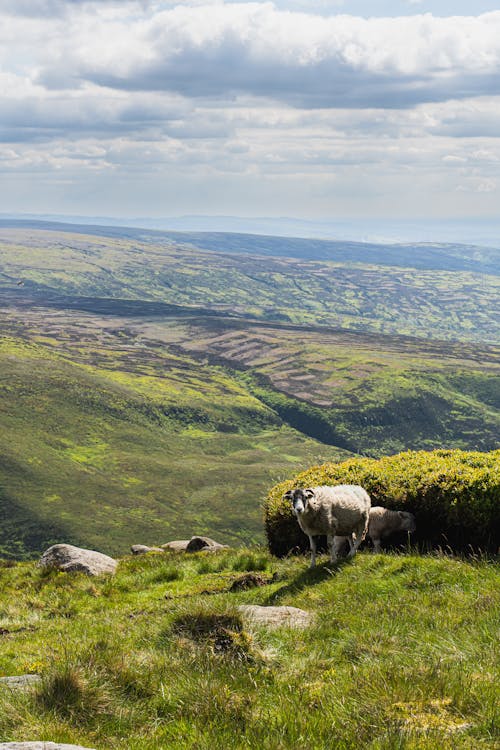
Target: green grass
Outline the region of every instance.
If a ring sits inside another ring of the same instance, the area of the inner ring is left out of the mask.
[[[494,562],[432,556],[359,554],[353,561],[332,568],[324,561],[312,572],[303,558],[275,561],[260,549],[242,549],[210,555],[167,554],[121,560],[116,578],[91,579],[79,574],[45,573],[28,562],[0,569],[0,674],[39,673],[43,686],[22,696],[0,690],[0,741],[38,739],[76,743],[105,750],[153,750],[173,746],[185,748],[264,748],[271,750],[300,747],[386,750],[498,748],[500,741],[498,698],[499,660],[500,571]],[[303,630],[249,628],[234,607],[241,603],[296,605],[315,613],[316,623]],[[232,581],[246,569],[261,571],[271,584],[240,593],[228,593]]]

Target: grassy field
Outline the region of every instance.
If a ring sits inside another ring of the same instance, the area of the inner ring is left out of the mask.
[[[464,560],[435,556],[358,554],[354,560],[332,568],[322,560],[316,571],[309,571],[303,558],[276,561],[259,549],[243,549],[210,555],[164,554],[121,560],[116,578],[90,579],[81,574],[46,573],[30,562],[0,568],[0,675],[40,673],[43,684],[24,695],[0,688],[0,740],[47,740],[76,743],[102,750],[158,750],[170,747],[205,749],[260,748],[267,750],[334,747],[340,750],[465,750],[500,747],[498,622],[500,614],[500,573],[497,565],[486,560]],[[235,607],[243,603],[294,605],[314,613],[316,622],[303,630],[275,629],[247,625]],[[267,585],[233,594],[228,588],[244,571],[257,571]]]

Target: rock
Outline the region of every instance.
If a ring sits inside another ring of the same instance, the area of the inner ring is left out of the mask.
[[[202,536],[194,536],[188,540],[181,540],[171,541],[161,546],[163,550],[194,552],[201,551],[214,551],[228,548],[227,545],[221,544],[210,538]]]
[[[68,544],[56,544],[47,549],[43,554],[38,564],[42,567],[54,568],[66,572],[73,572],[78,571],[83,572],[90,576],[95,576],[103,574],[115,574],[117,566],[117,561],[110,557],[102,553],[96,551],[84,549]]]
[[[314,617],[311,613],[291,606],[270,606],[248,605],[241,605],[237,607],[244,619],[248,620],[250,624],[263,625],[273,628],[279,627],[300,628],[304,628],[312,624]]]
[[[40,685],[42,681],[40,676],[35,674],[26,674],[24,675],[20,675],[4,677],[0,677],[0,688],[4,687],[12,690],[21,691],[26,691]]]
[[[214,540],[207,537],[201,536],[193,536],[189,541],[185,551],[189,552],[193,552],[208,548],[212,549],[221,549],[226,548],[226,545],[222,545]]]
[[[153,552],[158,552],[163,553],[165,550],[159,547],[151,547],[141,544],[131,545],[131,551],[133,555],[139,555],[148,553]]]
[[[171,541],[165,544],[161,545],[162,550],[181,551],[186,551],[187,546],[190,540],[174,540],[176,541]]]
[[[201,552],[205,553],[216,552],[220,550],[230,549],[228,545],[221,544],[219,543],[215,543],[215,544],[205,547],[199,550]]]
[[[70,744],[62,744],[50,742],[38,741],[32,742],[12,742],[0,743],[0,748],[7,750],[92,750],[92,749]]]

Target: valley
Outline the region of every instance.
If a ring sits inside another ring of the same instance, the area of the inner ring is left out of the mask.
[[[24,229],[2,230],[0,290],[1,295],[0,404],[2,423],[0,473],[0,554],[12,557],[29,557],[48,544],[61,540],[123,554],[131,543],[156,544],[202,532],[230,544],[259,542],[263,540],[261,503],[269,486],[310,465],[355,455],[379,456],[407,449],[456,448],[490,450],[498,447],[500,375],[499,348],[493,339],[495,275],[478,278],[477,288],[489,290],[485,298],[471,294],[469,306],[490,310],[461,339],[410,336],[396,316],[393,333],[376,331],[361,312],[351,328],[322,323],[341,319],[319,303],[309,322],[290,290],[298,266],[273,276],[276,262],[284,268],[296,261],[286,258],[242,257],[182,247],[131,246],[131,240]],[[428,292],[420,271],[375,268],[364,299],[373,293],[379,277],[390,280],[407,273]],[[429,294],[439,293],[439,272],[453,276],[455,289],[465,288],[463,272],[432,271],[436,285]],[[368,270],[347,265],[342,273],[351,275],[358,285],[366,284]],[[305,273],[317,274],[316,262],[300,261]],[[408,319],[422,312],[408,297]],[[456,321],[461,304],[459,297],[453,303]],[[443,306],[437,313],[441,328],[445,313]],[[265,307],[260,292],[269,289]],[[252,292],[252,277],[260,290]]]

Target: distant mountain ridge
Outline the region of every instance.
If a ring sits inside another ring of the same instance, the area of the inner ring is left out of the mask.
[[[500,247],[500,222],[499,218],[477,217],[466,217],[447,219],[417,218],[325,218],[309,219],[285,216],[275,217],[248,217],[221,215],[188,215],[164,217],[118,217],[56,214],[0,213],[0,219],[46,221],[77,225],[81,224],[99,226],[122,226],[165,231],[253,234],[260,235],[361,242],[377,244],[452,243],[470,244],[487,247]]]

